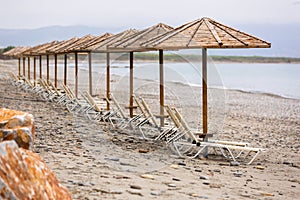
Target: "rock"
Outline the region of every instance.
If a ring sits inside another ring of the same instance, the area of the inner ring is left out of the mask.
[[[58,199],[67,200],[72,199],[70,194],[67,189],[60,184],[58,180],[54,174],[50,169],[38,155],[28,150],[22,148],[18,148],[18,146],[15,141],[6,141],[1,143],[0,144],[0,183],[1,189],[0,196],[4,199]]]
[[[152,175],[148,174],[144,174],[140,175],[141,178],[150,179],[154,179],[154,177]]]
[[[195,197],[199,197],[199,194],[195,193],[191,193],[193,194],[190,194],[190,196]]]
[[[243,174],[240,172],[235,172],[232,174],[236,177],[242,177]]]
[[[182,181],[178,178],[172,178],[172,180],[177,181]]]
[[[176,185],[172,183],[167,184],[168,187],[176,187]]]
[[[241,164],[239,162],[235,161],[231,161],[230,164],[230,166],[239,166]]]
[[[256,169],[263,170],[266,168],[264,167],[259,165],[255,167]]]
[[[200,169],[195,169],[195,172],[202,172],[202,170]]]
[[[31,150],[33,148],[34,136],[35,133],[34,120],[32,115],[24,112],[6,109],[4,108],[0,108],[0,141],[3,140],[3,141],[10,140],[15,140],[19,147],[20,147]]]
[[[143,196],[143,194],[137,191],[131,190],[127,190],[127,192],[133,195]]]
[[[177,164],[181,166],[186,166],[186,164],[182,162],[181,162]]]
[[[204,176],[200,176],[200,179],[203,180],[207,180],[208,178]]]
[[[206,181],[204,181],[203,184],[206,185],[210,185],[210,182]]]
[[[137,185],[130,185],[130,188],[140,190],[142,189],[142,187]]]
[[[265,192],[262,192],[261,195],[264,196],[270,196],[268,197],[273,196],[274,196],[274,194]]]
[[[150,194],[154,196],[158,196],[160,194],[156,191],[151,191],[151,193]]]
[[[150,151],[146,149],[139,149],[139,151],[137,152],[142,153],[148,153]]]
[[[179,167],[180,166],[173,164],[169,166],[171,167],[169,168],[178,169]]]
[[[212,171],[219,173],[222,171],[219,169],[215,169]]]

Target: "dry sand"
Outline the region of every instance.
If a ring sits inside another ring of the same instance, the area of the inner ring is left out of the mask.
[[[54,172],[63,185],[67,187],[72,194],[74,199],[211,199],[299,199],[300,193],[300,100],[289,99],[263,94],[253,94],[237,91],[226,91],[225,107],[222,111],[225,115],[217,128],[219,138],[234,141],[243,141],[250,142],[252,146],[266,148],[267,152],[260,155],[252,165],[230,166],[226,160],[215,157],[207,159],[182,159],[172,155],[173,153],[161,142],[146,141],[127,131],[108,131],[106,127],[71,114],[64,107],[60,107],[53,103],[44,101],[32,94],[18,89],[7,82],[3,78],[3,74],[8,71],[16,72],[16,61],[0,61],[0,106],[29,112],[35,116],[36,132],[34,151],[40,155]],[[199,122],[192,120],[199,114],[194,112],[196,105],[192,106],[193,103],[181,98],[180,103],[183,111],[190,112],[188,122],[197,126]],[[187,88],[183,85],[176,85],[177,93],[184,93]],[[147,149],[149,153],[138,153],[142,149]],[[140,177],[145,174],[149,176]]]

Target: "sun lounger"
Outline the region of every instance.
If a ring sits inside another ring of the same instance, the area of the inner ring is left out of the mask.
[[[197,158],[201,153],[206,153],[207,149],[212,149],[216,152],[220,152],[222,156],[228,159],[235,161],[240,160],[243,156],[244,160],[250,157],[250,161],[246,164],[251,164],[258,155],[265,150],[261,148],[249,147],[249,143],[238,142],[222,141],[205,139],[202,137],[199,138],[199,133],[201,137],[201,132],[190,129],[185,121],[176,108],[172,108],[166,105],[166,109],[174,123],[177,129],[177,133],[168,138],[167,142],[171,145],[172,149],[176,151],[179,156],[188,156],[192,158]]]

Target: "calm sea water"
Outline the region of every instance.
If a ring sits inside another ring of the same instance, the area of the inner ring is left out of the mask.
[[[229,89],[236,89],[251,92],[268,93],[290,98],[295,98],[300,99],[300,64],[264,64],[242,63],[208,63],[208,86],[213,87]],[[202,78],[201,65],[196,63],[165,63],[165,81],[178,82],[193,85],[201,86]],[[158,80],[159,78],[159,67],[157,63],[134,63],[134,76],[141,79]],[[128,66],[128,62],[120,63],[112,63],[111,73],[120,76],[128,76],[129,72]],[[101,73],[105,73],[105,64],[96,64],[93,65],[93,70]],[[82,68],[85,68],[83,64]]]

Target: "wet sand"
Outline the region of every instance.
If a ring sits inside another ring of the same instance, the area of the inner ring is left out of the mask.
[[[256,94],[227,90],[225,96],[219,92],[217,97],[224,97],[224,103],[216,103],[217,106],[225,105],[223,109],[216,109],[210,108],[212,116],[217,116],[221,111],[222,115],[220,125],[210,115],[210,119],[213,123],[219,139],[249,142],[252,146],[266,148],[267,152],[262,153],[252,165],[229,166],[229,162],[219,157],[210,157],[206,159],[185,159],[179,158],[162,142],[147,141],[143,140],[137,135],[125,130],[109,131],[106,126],[100,125],[78,116],[74,116],[64,108],[53,103],[44,101],[31,93],[27,93],[17,88],[4,80],[3,74],[8,71],[16,72],[15,62],[0,61],[0,106],[29,112],[35,117],[36,129],[35,143],[33,151],[39,154],[54,172],[63,185],[67,187],[72,194],[74,199],[214,199],[298,199],[300,191],[300,100],[283,98],[265,94]],[[174,89],[170,86],[170,95],[167,94],[167,103],[180,102],[178,106],[185,115],[189,123],[196,127],[200,127],[200,111],[195,111],[198,101],[188,101],[192,98],[177,98],[187,90],[187,86],[178,84],[176,86],[177,96],[172,96]],[[127,91],[125,85],[120,86],[119,77],[112,77],[113,90],[123,106],[128,99],[123,97]],[[135,83],[140,84],[142,89],[135,91],[142,93],[143,88],[152,88],[152,83],[136,79]],[[87,90],[85,83],[87,79],[84,74],[80,79],[81,87]],[[150,95],[148,99],[154,112],[156,111],[155,98],[151,102]],[[145,149],[147,153],[140,152]]]

